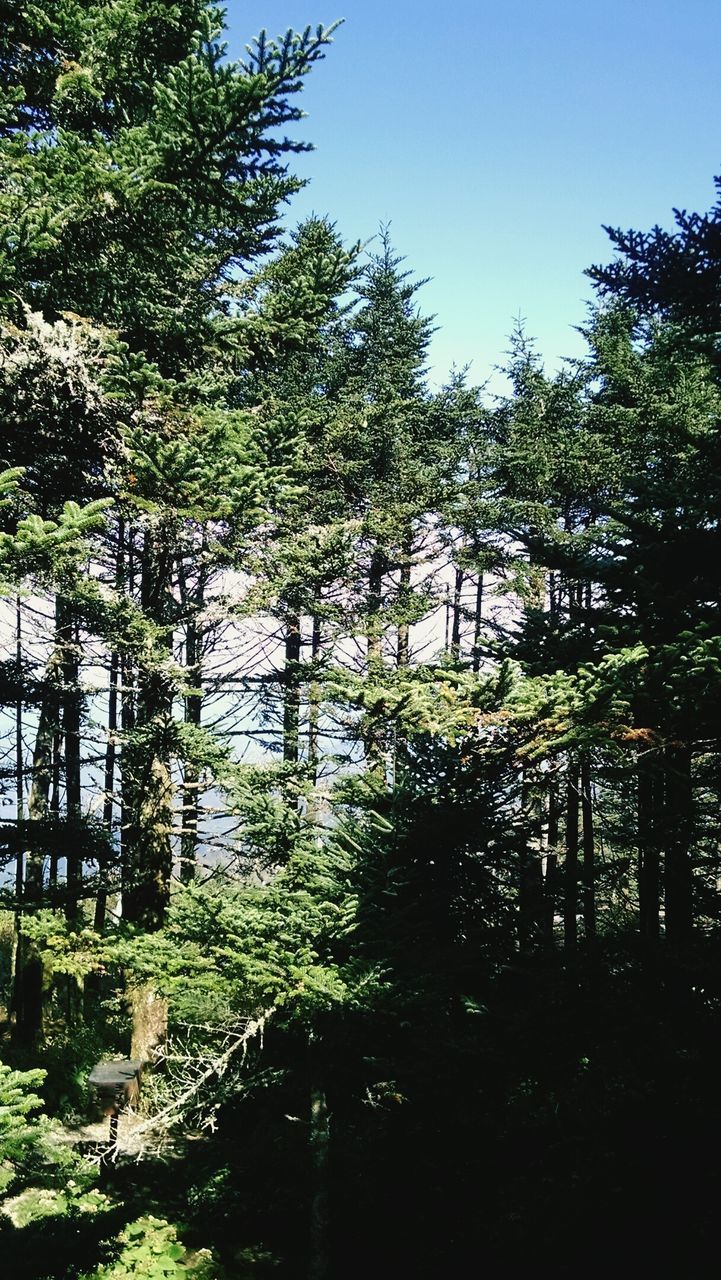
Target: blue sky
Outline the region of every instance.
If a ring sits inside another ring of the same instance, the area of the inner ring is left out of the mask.
[[[472,380],[482,383],[502,359],[514,317],[523,315],[549,367],[583,347],[572,326],[582,323],[590,290],[583,268],[610,257],[601,224],[646,227],[672,224],[672,207],[706,210],[714,199],[712,176],[721,170],[721,2],[714,0],[590,0],[385,0],[231,0],[227,10],[232,54],[263,26],[271,33],[345,17],[326,60],[315,69],[304,96],[304,136],[317,147],[297,168],[312,181],[294,204],[293,221],[313,211],[333,217],[347,240],[370,238],[382,220],[390,222],[393,240],[417,275],[432,277],[422,294],[423,308],[436,314],[439,327],[432,350],[434,380],[442,380],[451,365],[471,363]]]

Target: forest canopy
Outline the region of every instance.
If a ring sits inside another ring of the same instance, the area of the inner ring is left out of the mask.
[[[439,388],[427,376],[434,317],[424,311],[423,283],[386,226],[351,244],[330,216],[292,221],[303,87],[330,49],[335,26],[256,38],[241,61],[228,58],[225,11],[202,0],[8,0],[0,5],[0,1050],[0,1241],[14,1280],[121,1280],[129,1276],[259,1277],[464,1276],[469,1256],[500,1276],[537,1264],[564,1274],[624,1256],[630,1270],[711,1245],[717,1185],[703,1176],[705,1145],[721,1123],[718,1096],[721,742],[721,201],[708,214],[679,214],[674,232],[609,229],[609,263],[593,266],[584,355],[550,374],[521,324],[510,336],[505,393],[493,395],[457,371]],[[108,1127],[88,1078],[100,1061],[136,1063],[141,1083]]]

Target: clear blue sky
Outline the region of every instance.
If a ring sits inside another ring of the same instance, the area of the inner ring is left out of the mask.
[[[311,182],[294,204],[294,221],[312,211],[331,215],[348,241],[372,236],[380,221],[390,221],[393,240],[417,275],[432,277],[421,298],[440,326],[432,351],[434,377],[441,380],[451,365],[472,362],[472,380],[482,382],[502,358],[514,317],[521,313],[550,367],[582,348],[573,326],[583,321],[589,289],[583,268],[610,256],[601,223],[645,228],[672,223],[672,207],[706,210],[714,199],[712,176],[721,170],[721,0],[523,0],[251,0],[229,0],[230,54],[234,54],[263,26],[271,33],[345,17],[326,59],[314,71],[304,96],[304,135],[317,149],[297,167]]]

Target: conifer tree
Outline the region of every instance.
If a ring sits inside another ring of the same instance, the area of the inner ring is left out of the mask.
[[[331,32],[322,28],[270,42],[262,33],[243,62],[229,63],[222,42],[223,15],[214,5],[182,4],[168,6],[129,0],[121,5],[53,6],[44,15],[30,5],[20,9],[3,33],[6,127],[2,141],[0,277],[6,307],[13,311],[17,294],[52,320],[60,313],[86,316],[118,337],[111,390],[124,403],[123,443],[115,473],[101,479],[105,491],[121,495],[133,516],[124,533],[130,612],[119,602],[103,625],[114,652],[124,651],[123,863],[125,912],[149,927],[163,919],[170,873],[173,800],[169,772],[173,733],[172,635],[180,620],[174,600],[183,523],[194,519],[192,489],[212,485],[214,468],[238,479],[238,488],[221,513],[203,510],[200,525],[217,515],[236,538],[261,509],[256,484],[262,447],[249,444],[248,420],[238,421],[233,375],[247,357],[246,324],[232,303],[230,278],[274,244],[279,207],[299,185],[288,172],[284,158],[305,146],[280,133],[302,115],[294,100],[308,71],[323,53]],[[201,479],[197,451],[177,448],[181,433],[200,430],[214,456]],[[80,729],[69,699],[65,716],[73,743]],[[77,809],[77,766],[73,766],[72,806]],[[132,626],[127,636],[118,628],[124,615]]]

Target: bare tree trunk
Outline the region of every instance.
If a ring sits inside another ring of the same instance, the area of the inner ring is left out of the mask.
[[[161,927],[168,904],[172,866],[171,839],[173,812],[173,787],[164,744],[166,728],[164,698],[154,699],[152,688],[146,687],[143,692],[142,724],[149,732],[150,742],[143,743],[140,750],[124,748],[124,786],[128,817],[128,857],[126,867],[126,883],[123,890],[123,917],[150,930]]]
[[[301,685],[301,624],[299,614],[292,614],[287,618],[285,636],[284,700],[283,709],[283,759],[289,763],[298,763],[299,753],[300,707]]]
[[[22,823],[24,816],[24,757],[23,734],[23,708],[22,687],[23,681],[22,658],[22,621],[21,602],[19,596],[16,600],[16,646],[15,661],[17,686],[15,734],[16,768],[16,815],[18,826]],[[19,882],[22,887],[22,868],[19,873]]]
[[[67,920],[77,927],[81,917],[80,900],[83,871],[82,860],[81,741],[82,694],[80,688],[80,650],[79,629],[72,603],[60,595],[56,600],[56,640],[57,662],[61,677],[62,735],[64,751],[66,812],[67,822],[65,908]],[[73,1024],[82,1018],[82,979],[67,976],[65,983],[68,1022]],[[47,753],[47,775],[44,779],[43,810],[47,816],[52,769],[52,739],[48,734]]]
[[[660,924],[660,859],[658,833],[662,800],[662,776],[653,755],[647,752],[638,761],[637,779],[638,797],[638,875],[639,897],[639,924],[641,936],[648,944],[658,941]]]
[[[145,657],[138,674],[138,688],[134,728],[144,732],[129,742],[124,740],[122,760],[125,847],[124,852],[123,917],[151,931],[162,926],[169,899],[172,865],[173,788],[169,760],[169,732],[172,715],[172,687],[166,672],[167,658],[172,650],[172,630],[168,616],[171,579],[173,529],[148,529],[144,536],[141,584],[141,604],[146,615],[155,621],[160,633],[155,649]]]
[[[541,813],[537,791],[525,770],[522,785],[522,818],[524,830],[524,843],[522,849],[519,882],[519,941],[522,948],[534,943],[542,929],[543,917],[542,844]]]
[[[17,831],[14,926],[11,962],[11,1002],[17,1022],[21,1020],[23,999],[22,925],[24,889],[24,850],[22,840],[25,813],[24,790],[23,702],[22,695],[23,678],[22,663],[22,623],[21,600],[16,597],[16,670],[17,692],[15,715],[16,797],[16,827]]]
[[[320,687],[316,678],[316,668],[319,658],[322,640],[321,626],[318,610],[320,603],[320,590],[316,588],[315,597],[315,610],[312,626],[311,651],[311,661],[313,669],[313,677],[309,691],[308,732],[308,755],[311,778],[314,785],[317,781],[317,775],[319,755],[319,713]]]
[[[134,672],[132,664],[128,656],[124,655],[121,660],[120,681],[121,685],[120,714],[122,741],[120,762],[121,774],[120,819],[121,903],[123,918],[125,914],[125,898],[130,886],[131,870],[129,792],[129,781],[127,775],[128,739],[135,726],[135,705]]]
[[[50,813],[55,821],[59,823],[60,813],[60,792],[62,740],[58,718],[56,713],[56,727],[53,735],[52,754],[52,775],[50,805]],[[55,902],[57,894],[58,876],[58,851],[54,841],[49,856],[48,888],[51,902]]]
[[[108,837],[108,845],[112,845],[113,825],[118,700],[119,656],[115,650],[110,659],[107,728],[107,737],[104,772],[103,825]],[[98,879],[94,916],[94,930],[101,935],[105,929],[110,878],[110,860],[112,856],[109,850],[99,852]],[[86,975],[84,986],[84,1013],[87,1020],[93,1017],[98,1005],[101,989],[101,979],[98,970]]]
[[[484,595],[484,576],[482,572],[478,574],[476,592],[474,619],[474,633],[472,667],[474,672],[479,673],[481,661],[480,643],[482,623],[483,593]]]
[[[108,840],[112,841],[113,823],[116,753],[116,738],[118,723],[118,704],[119,654],[113,651],[110,661],[107,730],[104,777],[103,824],[108,834]],[[108,893],[108,867],[106,859],[101,855],[102,860],[99,866],[99,880],[95,906],[94,925],[96,932],[102,933],[105,927]]]
[[[382,641],[382,597],[383,579],[386,568],[386,558],[381,551],[375,550],[371,557],[368,586],[367,659],[369,678],[377,677],[383,670]],[[384,771],[383,749],[384,745],[384,732],[378,721],[378,716],[372,713],[365,716],[364,732],[366,759],[369,766],[379,774]]]
[[[121,882],[120,905],[121,915],[125,916],[125,898],[130,886],[132,873],[130,793],[130,771],[127,767],[128,746],[129,736],[134,731],[136,716],[135,666],[131,656],[127,651],[121,656],[120,673],[120,714],[121,736],[120,769],[121,777],[120,800],[120,872]],[[136,585],[136,559],[135,534],[131,524],[127,526],[125,539],[126,557],[125,587],[129,599],[134,600]]]
[[[126,837],[123,892],[123,918],[149,931],[162,928],[169,900],[172,863],[173,788],[168,760],[167,733],[170,716],[170,692],[161,673],[154,664],[140,674],[136,723],[143,728],[146,738],[142,743],[123,744],[123,796]],[[151,984],[140,984],[129,991],[132,1022],[132,1056],[144,1062],[151,1060],[153,1049],[164,1039],[167,1022],[167,1005]]]
[[[691,749],[687,743],[676,743],[666,747],[664,758],[665,792],[666,798],[664,817],[664,827],[666,839],[665,864],[665,910],[666,934],[669,941],[677,945],[688,943],[693,932],[692,875],[691,860],[692,806]]]
[[[196,876],[199,814],[199,797],[200,775],[198,767],[193,760],[186,760],[183,769],[183,799],[182,803],[180,875],[183,883],[191,883]],[[194,623],[189,621],[186,634],[186,661],[190,691],[185,699],[184,717],[187,724],[199,726],[201,722],[201,711],[202,693],[198,660],[198,639]]]
[[[569,756],[567,775],[566,812],[566,834],[564,876],[564,945],[566,950],[574,951],[577,946],[578,874],[579,828],[579,790],[578,767],[575,761]]]
[[[188,602],[186,593],[186,604],[190,604],[191,608],[186,627],[186,676],[188,683],[188,691],[185,697],[184,714],[185,722],[196,727],[200,727],[202,715],[202,697],[201,634],[198,625],[198,615],[204,604],[205,594],[205,569],[201,566],[193,600]],[[196,870],[200,804],[200,772],[194,760],[186,760],[183,772],[183,800],[181,830],[181,855],[180,873],[183,883],[189,883],[195,878]]]
[[[410,595],[411,575],[411,550],[407,541],[402,548],[403,560],[400,570],[400,588],[399,593],[401,608],[405,606]],[[408,620],[403,616],[398,626],[397,647],[397,664],[399,668],[408,666],[410,654],[409,646],[410,632]]]
[[[464,581],[464,572],[456,567],[455,574],[452,617],[451,643],[450,648],[451,655],[456,662],[460,659],[462,610],[461,604]]]
[[[81,697],[79,685],[79,642],[78,631],[71,606],[67,600],[58,597],[56,605],[56,620],[57,642],[61,656],[63,725],[65,762],[66,811],[70,830],[76,828],[75,839],[71,833],[66,858],[66,914],[70,920],[76,919],[79,912],[79,901],[82,879],[82,861],[78,849],[81,814]]]
[[[595,839],[593,814],[591,772],[589,756],[584,753],[581,762],[581,796],[583,843],[583,904],[584,936],[587,944],[591,943],[596,937],[595,859]]]
[[[112,847],[115,800],[115,783],[117,752],[118,709],[119,683],[121,678],[119,653],[114,650],[110,656],[107,731],[104,776],[103,824],[108,834],[108,844]],[[104,858],[99,867],[99,882],[95,908],[94,925],[96,931],[102,933],[105,926],[109,885],[109,864]],[[117,543],[115,563],[115,588],[119,598],[123,589],[125,554],[125,522],[121,516],[118,521]]]
[[[129,686],[124,687],[123,710],[122,794],[124,843],[123,854],[123,918],[151,932],[163,926],[169,900],[172,863],[173,788],[169,762],[168,733],[172,716],[172,687],[165,672],[165,661],[172,652],[172,627],[168,614],[172,580],[173,530],[147,528],[144,535],[140,583],[141,603],[144,613],[156,623],[160,638],[138,667],[136,698],[131,698]],[[131,1056],[145,1063],[152,1060],[153,1050],[165,1037],[167,1025],[167,1002],[159,996],[152,983],[138,983],[129,990],[132,1025]],[[128,540],[128,588],[133,591],[133,535]],[[142,729],[142,737],[132,738],[135,729]]]
[[[545,936],[548,943],[552,945],[554,937],[554,922],[558,889],[558,854],[559,832],[559,803],[557,783],[554,778],[550,783],[548,795],[548,816],[546,866],[544,888],[545,910]]]
[[[28,833],[34,824],[47,823],[49,815],[53,757],[53,744],[58,718],[58,706],[55,682],[57,652],[52,655],[47,669],[33,753],[32,779],[28,801]],[[42,961],[34,944],[20,933],[18,942],[16,974],[19,980],[16,1002],[18,1029],[23,1042],[28,1045],[34,1044],[42,1032],[44,975]],[[44,888],[44,850],[32,839],[25,859],[26,867],[23,901],[23,911],[36,910],[42,905]]]
[[[382,588],[385,567],[385,557],[382,552],[376,550],[372,553],[369,573],[368,594],[367,656],[369,673],[377,672],[382,663],[381,626]]]
[[[33,755],[32,781],[28,802],[28,816],[31,822],[45,822],[49,816],[53,763],[53,745],[57,720],[57,695],[52,683],[52,666],[51,662],[42,699]],[[31,895],[36,903],[42,894],[44,857],[42,852],[30,854],[25,884],[32,890]]]

